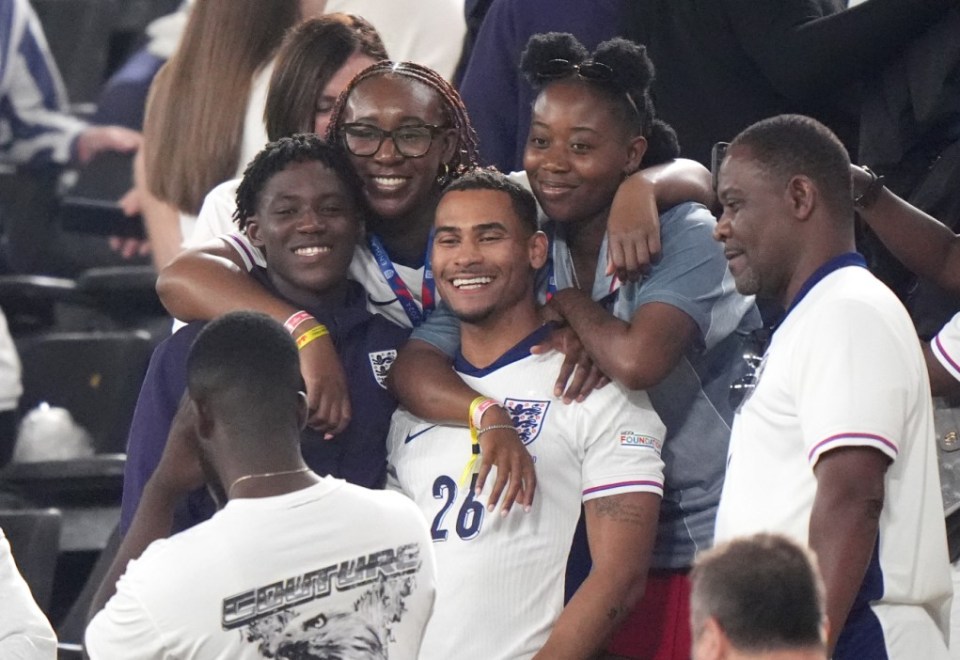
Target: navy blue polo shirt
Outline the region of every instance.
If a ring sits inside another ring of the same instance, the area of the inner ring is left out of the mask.
[[[323,434],[308,428],[302,432],[302,450],[306,463],[319,474],[334,476],[365,487],[382,488],[385,482],[386,456],[385,441],[396,402],[386,389],[384,377],[398,349],[410,332],[365,309],[365,293],[359,284],[352,282],[348,299],[342,308],[307,310],[329,329],[346,374],[353,415],[348,427],[332,440],[324,440]],[[121,533],[125,534],[131,523],[145,486],[159,463],[180,399],[186,389],[186,359],[193,341],[205,323],[195,322],[184,327],[160,344],[154,352],[144,380],[129,432],[121,514]],[[216,509],[205,488],[191,494],[178,508],[175,516],[174,531],[180,531],[209,518]],[[264,270],[255,268],[253,275],[269,288]]]

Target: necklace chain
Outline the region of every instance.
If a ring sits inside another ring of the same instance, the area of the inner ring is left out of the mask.
[[[232,493],[235,487],[242,482],[249,480],[304,473],[310,470],[309,465],[304,467],[290,470],[250,474],[239,477],[231,483],[227,490],[227,498],[231,499]]]

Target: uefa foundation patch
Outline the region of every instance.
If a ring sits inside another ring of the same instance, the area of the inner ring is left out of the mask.
[[[621,431],[619,438],[620,446],[627,448],[646,448],[655,450],[659,454],[662,448],[662,440],[655,437],[630,431]]]

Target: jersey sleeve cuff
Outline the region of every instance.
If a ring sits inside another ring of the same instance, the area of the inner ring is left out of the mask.
[[[941,331],[933,339],[930,344],[931,351],[940,364],[950,373],[953,378],[960,380],[960,355],[955,354],[953,355],[949,352],[941,338],[941,334],[945,331]]]
[[[582,500],[586,502],[592,499],[633,492],[650,492],[662,497],[663,493],[663,478],[638,478],[634,477],[607,481],[585,487],[582,492]]]
[[[877,434],[858,432],[846,432],[832,435],[817,442],[808,452],[808,461],[811,465],[815,465],[821,455],[834,449],[845,447],[867,447],[876,449],[892,460],[896,460],[899,450],[896,444],[883,436]]]

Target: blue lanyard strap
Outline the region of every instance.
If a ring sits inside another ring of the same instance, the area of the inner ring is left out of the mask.
[[[421,290],[422,312],[412,293],[397,271],[395,266],[378,236],[371,233],[368,237],[368,244],[385,280],[390,286],[413,326],[416,327],[422,324],[434,309],[436,301],[435,286],[431,265],[430,256],[434,233],[431,229],[428,239],[424,263],[423,281]]]

